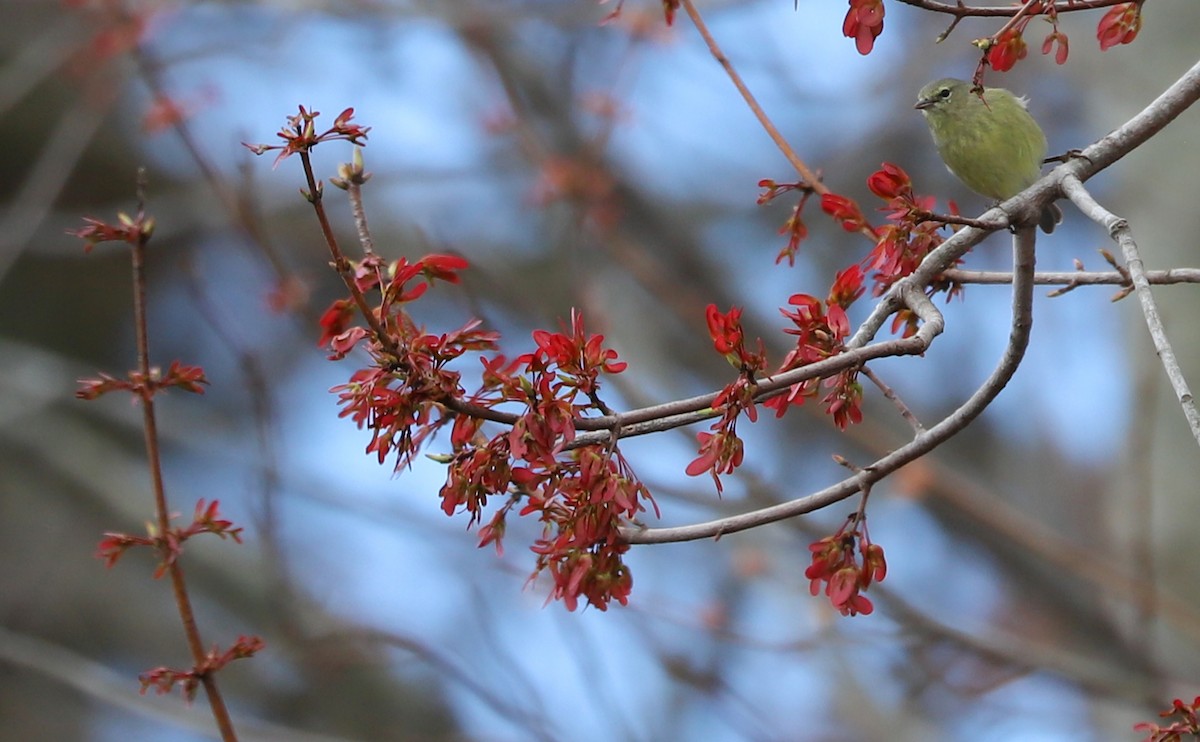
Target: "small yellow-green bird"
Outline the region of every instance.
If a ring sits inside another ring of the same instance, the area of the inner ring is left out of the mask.
[[[1001,200],[1014,196],[1039,179],[1047,149],[1047,141],[1040,127],[1027,110],[1025,100],[1002,88],[984,88],[982,98],[972,91],[972,82],[946,78],[930,83],[920,90],[915,108],[922,111],[940,155],[950,171],[972,190],[982,195]],[[1048,234],[1062,221],[1061,208],[1052,203],[1043,208],[1038,224]]]

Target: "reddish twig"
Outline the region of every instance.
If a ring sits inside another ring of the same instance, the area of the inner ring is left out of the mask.
[[[170,514],[163,480],[158,431],[152,389],[146,387],[141,396],[144,438],[154,497],[158,536],[164,540],[170,532]],[[134,313],[138,371],[144,379],[153,379],[150,359],[146,303],[145,255],[149,234],[144,231],[132,247],[132,261]],[[178,561],[166,552],[165,539],[162,557],[167,568],[188,647],[197,668],[205,666],[207,653],[198,628],[186,584],[183,570]],[[205,690],[214,717],[223,739],[229,742],[237,739],[232,722],[214,675],[205,671],[199,678]],[[145,218],[145,171],[140,169],[138,180],[138,222]]]

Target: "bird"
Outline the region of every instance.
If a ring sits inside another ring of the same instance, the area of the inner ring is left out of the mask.
[[[944,78],[927,84],[920,90],[915,108],[923,114],[941,158],[951,172],[973,191],[991,198],[1001,200],[1011,198],[1039,179],[1047,148],[1047,141],[1041,128],[1027,110],[1026,100],[1003,88],[982,88],[982,97],[971,82],[952,78]],[[1057,204],[1049,203],[1041,212],[1038,225],[1049,235],[1062,220],[1063,216]]]

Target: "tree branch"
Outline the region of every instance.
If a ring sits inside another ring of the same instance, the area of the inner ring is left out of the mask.
[[[1033,278],[1034,285],[1127,285],[1130,279],[1117,271],[1087,271],[1067,272],[1036,272]],[[994,285],[1012,283],[1013,274],[1006,271],[976,271],[957,269],[948,269],[942,273],[946,279],[965,284]],[[1184,283],[1200,283],[1200,268],[1176,268],[1164,270],[1145,271],[1144,275],[1149,284],[1166,285]]]
[[[1025,351],[1032,322],[1031,309],[1034,272],[1033,235],[1030,229],[1021,229],[1014,238],[1013,311],[1009,345],[992,375],[959,409],[904,446],[867,467],[870,478],[857,475],[805,497],[763,509],[703,523],[671,528],[625,528],[621,534],[630,544],[658,543],[715,537],[807,513],[843,499],[939,446],[979,415],[1009,381]],[[1031,223],[1042,207],[1060,192],[1082,190],[1080,183],[1120,159],[1155,134],[1200,98],[1200,63],[1196,64],[1141,112],[1018,195],[982,215],[982,221],[1008,217],[1014,223]],[[866,346],[892,314],[904,304],[919,305],[914,293],[925,299],[922,288],[989,233],[966,226],[929,254],[911,275],[893,285],[846,345],[848,351]],[[1126,230],[1114,234],[1127,250],[1135,247]],[[1135,251],[1132,258],[1138,262],[1138,280],[1149,287]],[[1181,392],[1181,402],[1191,402],[1190,391],[1184,397]]]
[[[814,511],[844,499],[930,451],[963,429],[983,411],[1007,384],[1018,367],[1027,346],[1032,322],[1034,252],[1035,230],[1026,227],[1014,236],[1013,311],[1009,342],[995,370],[966,402],[923,434],[918,434],[908,444],[881,458],[855,475],[816,493],[777,505],[704,523],[670,528],[622,528],[623,539],[634,544],[664,543],[714,537],[747,529]],[[905,292],[918,291],[914,285],[900,282]]]
[[[1103,208],[1074,176],[1068,175],[1062,180],[1063,189],[1074,204],[1090,218],[1106,227],[1113,238],[1121,247],[1132,282],[1142,307],[1143,314],[1157,353],[1162,363],[1194,438],[1200,443],[1200,413],[1166,333],[1147,279],[1142,258],[1128,222]]]
[[[957,18],[968,17],[1000,17],[1013,16],[1022,11],[1022,5],[999,6],[986,6],[972,7],[960,3],[954,4],[945,3],[934,0],[898,0],[900,3],[929,11],[952,15]],[[1119,4],[1128,0],[1068,0],[1055,3],[1055,12],[1062,13],[1109,7]]]

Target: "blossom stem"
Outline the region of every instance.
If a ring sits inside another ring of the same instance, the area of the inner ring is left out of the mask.
[[[138,369],[144,384],[141,393],[144,438],[156,509],[157,539],[160,544],[160,557],[167,566],[177,608],[191,654],[197,670],[205,666],[206,655],[187,589],[184,574],[167,539],[170,531],[169,511],[162,472],[161,457],[153,398],[155,389],[150,360],[146,304],[146,292],[145,257],[149,234],[142,230],[132,248],[133,297]],[[237,739],[233,724],[214,676],[211,672],[200,672],[199,676],[223,740],[229,742]],[[138,225],[145,222],[145,170],[138,170]]]

